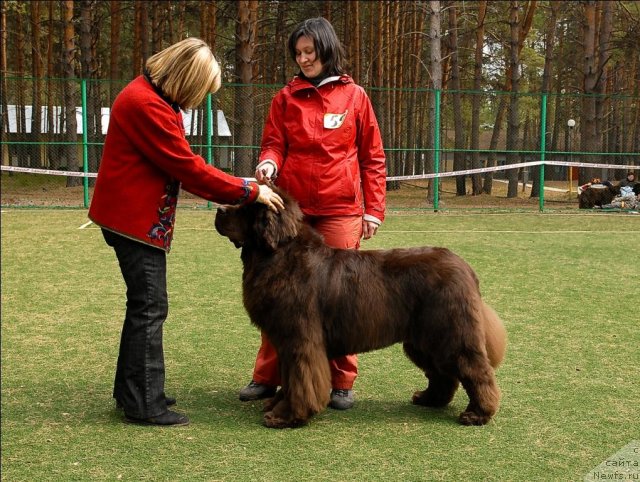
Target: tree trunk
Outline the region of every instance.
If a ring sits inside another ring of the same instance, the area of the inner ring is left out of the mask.
[[[408,123],[406,129],[408,143],[407,147],[411,148],[410,154],[407,161],[411,163],[412,168],[409,174],[413,175],[424,172],[421,165],[422,146],[419,140],[420,136],[421,124],[418,120],[420,109],[421,99],[425,93],[417,91],[420,87],[420,72],[421,64],[414,58],[410,58],[407,63],[411,66],[408,82],[410,89],[409,94],[406,99],[406,107]],[[413,34],[410,52],[415,53],[422,51],[423,39],[422,31],[424,24],[424,17],[421,15],[414,15],[412,29]]]
[[[517,0],[512,0],[510,10],[510,53],[509,62],[511,77],[511,91],[509,104],[506,145],[507,153],[507,164],[515,164],[518,160],[518,154],[515,152],[518,148],[519,130],[520,126],[519,115],[519,97],[520,63],[519,50],[520,24],[518,18],[519,5]],[[507,198],[513,198],[518,196],[518,170],[514,169],[507,170],[508,186]]]
[[[390,38],[396,39],[396,41],[390,44],[394,46],[393,54],[388,57],[390,62],[388,71],[393,80],[388,85],[393,87],[391,107],[390,111],[393,140],[393,146],[402,146],[401,138],[402,134],[402,114],[401,109],[403,92],[401,88],[402,82],[402,73],[404,69],[402,50],[402,39],[400,34],[401,2],[395,2],[391,4],[392,11],[391,34]],[[394,172],[398,175],[403,175],[404,158],[407,151],[400,150],[393,152],[392,157],[394,168]],[[390,189],[399,188],[399,182],[393,182]],[[391,67],[391,58],[393,58],[395,65]]]
[[[55,41],[55,33],[54,2],[48,2],[48,19],[47,24],[48,28],[47,43],[47,51],[46,74],[47,78],[46,85],[46,117],[45,119],[48,132],[53,132],[54,120],[54,106],[59,106],[58,97],[54,91],[52,78],[53,80],[55,69],[54,59]],[[47,166],[51,169],[58,167],[59,165],[58,145],[48,143],[46,147]]]
[[[97,144],[102,138],[102,125],[100,83],[90,81],[96,78],[97,69],[94,48],[98,41],[96,36],[99,31],[94,14],[96,5],[95,0],[82,0],[81,5],[80,38],[80,51],[82,78],[86,83],[87,94],[86,99],[86,109],[83,113],[87,120],[87,138],[91,144],[87,147],[89,172],[97,172],[99,165],[101,150]],[[95,179],[89,179],[89,184],[94,184]]]
[[[631,143],[629,150],[625,150],[625,152],[640,152],[640,102],[636,101],[634,109],[629,111],[629,125],[628,129],[631,134]],[[630,70],[631,75],[629,80],[630,84],[635,86],[634,94],[636,97],[640,94],[639,90],[640,84],[640,60],[636,56],[632,62],[632,67]],[[634,159],[631,155],[629,158],[629,164],[634,163]],[[637,158],[635,158],[635,162],[637,165]]]
[[[151,49],[152,53],[156,53],[162,50],[164,31],[164,9],[171,6],[169,2],[153,0],[151,3],[151,23],[150,27],[151,33],[151,43],[152,47]]]
[[[563,69],[561,65],[557,65],[557,72],[553,100],[553,108],[554,112],[552,136],[549,150],[554,151],[558,151],[561,147],[561,132],[565,132],[568,112],[565,106],[565,96],[561,95],[565,92],[567,69]],[[566,22],[561,24],[557,30],[558,40],[558,62],[561,62],[564,57],[565,43],[565,38]],[[565,152],[563,159],[554,159],[567,161]]]
[[[384,112],[386,119],[385,123],[389,140],[386,145],[398,146],[401,127],[399,115],[400,92],[396,88],[399,84],[399,74],[402,69],[402,58],[398,56],[401,43],[398,39],[399,23],[399,12],[400,4],[396,2],[386,2],[388,19],[385,23],[387,55],[383,55],[384,63],[384,85],[390,88],[382,93],[387,102]],[[402,152],[392,151],[387,154],[388,175],[402,175]],[[399,189],[399,181],[387,182],[387,191]]]
[[[278,72],[277,64],[273,66],[273,83],[280,83],[284,85],[287,82],[288,78],[286,66],[289,62],[290,57],[286,45],[287,34],[284,20],[286,16],[285,6],[281,3],[278,3],[277,12],[276,37],[276,47],[278,54],[274,56],[274,61],[276,62],[280,61],[279,77],[276,73]]]
[[[360,23],[360,17],[359,0],[351,2],[351,13],[352,21],[349,25],[348,29],[352,31],[352,37],[350,42],[350,46],[352,70],[352,74],[355,82],[359,84],[361,83],[361,41],[360,34],[361,30]]]
[[[39,168],[43,167],[43,158],[42,154],[43,150],[42,141],[42,103],[41,86],[43,74],[43,62],[41,49],[40,10],[40,0],[34,0],[29,4],[31,17],[31,42],[32,64],[32,112],[31,135],[33,144],[30,147],[30,167]]]
[[[551,2],[549,6],[550,10],[550,14],[547,18],[545,33],[545,58],[542,78],[541,93],[549,93],[551,89],[552,70],[554,62],[555,41],[557,17],[559,8],[559,4],[555,2]],[[539,178],[542,171],[542,167],[533,167],[531,170],[536,173],[533,177],[530,197],[535,198],[540,196],[540,187],[543,183],[543,180]],[[542,119],[541,117],[539,131],[546,130],[546,126],[542,125]],[[541,147],[540,142],[540,136],[536,142],[539,151]]]
[[[119,87],[115,81],[121,79],[120,66],[120,43],[121,21],[122,17],[120,0],[110,0],[110,16],[111,18],[110,33],[111,48],[110,53],[110,75],[109,91],[110,106],[114,101],[116,96],[119,91]]]
[[[145,63],[149,56],[149,45],[148,28],[149,24],[148,17],[148,7],[147,2],[141,2],[134,2],[135,19],[134,24],[134,41],[133,64],[133,68],[132,77],[136,77],[141,74]]]
[[[236,52],[236,71],[241,85],[236,89],[235,120],[236,131],[233,143],[241,147],[235,149],[235,158],[236,162],[234,174],[240,176],[251,176],[255,167],[255,155],[251,147],[253,140],[254,108],[253,97],[253,69],[255,46],[255,37],[257,26],[257,16],[258,0],[237,0]]]
[[[26,81],[21,77],[16,81],[15,90],[15,110],[17,134],[15,137],[18,142],[28,142],[29,139],[26,133],[26,116],[27,118],[25,95],[27,91]],[[25,27],[23,15],[17,15],[15,29],[16,47],[14,51],[16,60],[17,71],[21,73],[25,71],[25,60],[26,40]],[[28,166],[28,160],[21,157],[25,154],[17,150],[16,155],[19,166]],[[4,6],[7,2],[2,2]]]
[[[392,91],[388,88],[392,86],[392,75],[390,63],[390,54],[392,45],[391,14],[391,6],[388,0],[379,3],[381,11],[382,44],[381,44],[379,60],[380,64],[380,87],[387,87],[387,90],[379,91],[380,104],[380,109],[377,113],[382,117],[379,119],[384,127],[384,146],[392,146],[394,137],[393,126],[394,128],[393,120],[391,114],[393,103]],[[387,158],[387,167],[389,175],[395,175],[394,159],[393,152],[389,152]],[[395,189],[397,185],[395,182],[387,182],[387,190]]]
[[[464,151],[465,145],[465,137],[464,133],[465,129],[462,111],[462,106],[460,74],[460,69],[458,59],[458,29],[457,10],[455,4],[448,6],[449,16],[449,45],[451,52],[450,56],[451,68],[451,88],[453,92],[454,145],[454,162],[453,167],[454,171],[461,171],[466,169],[465,155]],[[466,175],[460,175],[456,177],[456,195],[461,196],[466,195]]]
[[[500,100],[497,112],[489,148],[491,152],[488,157],[488,166],[495,166],[497,162],[496,152],[498,140],[502,129],[502,125],[506,108],[507,108],[509,98],[505,95]],[[518,50],[518,58],[524,45],[524,41],[530,30],[533,20],[537,4],[537,0],[531,0],[528,5],[522,25],[519,29]],[[483,191],[484,192],[491,195],[493,174],[492,172],[485,173]],[[512,63],[508,62],[505,77],[505,86],[503,90],[507,92],[511,91],[512,73],[510,69]]]
[[[471,168],[477,169],[482,167],[479,150],[480,146],[480,107],[482,98],[480,93],[482,86],[482,79],[484,36],[487,0],[478,2],[478,18],[475,33],[476,40],[474,62],[474,73],[471,116],[471,147],[472,153]],[[477,195],[481,193],[482,189],[481,178],[481,174],[474,174],[471,176],[472,186],[472,194]]]
[[[371,77],[371,85],[373,89],[371,93],[371,101],[379,123],[384,146],[390,146],[387,128],[385,101],[386,97],[380,89],[383,85],[383,74],[384,70],[383,53],[386,45],[385,26],[385,2],[381,1],[372,5],[372,13],[370,17],[369,29],[370,35],[370,44],[373,54],[370,65]],[[388,181],[386,189],[390,190],[390,184]],[[387,174],[391,174],[389,170]]]
[[[0,71],[2,72],[0,90],[0,102],[2,106],[8,105],[7,97],[8,87],[8,83],[6,78],[7,68],[7,7],[6,2],[1,2],[0,7]],[[10,165],[10,158],[7,140],[7,134],[4,128],[0,130],[0,138],[2,141],[2,165]],[[2,126],[9,126],[7,108],[2,108],[1,119]]]
[[[580,127],[581,151],[591,153],[597,151],[596,108],[596,97],[594,96],[598,77],[596,63],[596,0],[586,0],[584,4],[584,14],[585,20],[583,30],[584,62],[583,67],[583,91],[585,95],[582,98],[581,118]],[[583,184],[591,180],[594,176],[594,168],[586,168],[580,170],[579,184]],[[582,162],[596,162],[596,156],[586,155]]]
[[[432,83],[433,90],[442,90],[442,79],[443,75],[442,68],[441,43],[441,6],[439,0],[429,0],[430,14],[430,29],[431,51],[430,60]],[[432,127],[436,125],[435,112],[435,96],[433,96],[430,108],[431,112],[430,118]],[[435,198],[434,185],[437,183],[429,182],[428,193],[428,202],[433,203]],[[432,157],[430,169],[430,172],[434,172],[435,168]],[[433,133],[433,128],[429,131]],[[432,141],[429,145],[433,145]]]
[[[201,38],[210,46],[216,57],[219,61],[219,57],[216,53],[216,41],[217,11],[217,3],[209,0],[201,0],[200,5],[201,16],[200,33]],[[175,43],[177,40],[175,34],[172,28],[171,33],[171,43]]]
[[[64,47],[63,66],[64,75],[68,79],[64,86],[65,92],[64,119],[65,139],[69,144],[65,146],[66,168],[71,171],[78,171],[82,169],[78,157],[78,143],[76,112],[78,84],[76,79],[74,66],[75,62],[75,34],[73,21],[74,5],[74,0],[64,0],[62,4],[63,10],[63,43]],[[67,177],[67,187],[80,185],[83,180],[79,177]]]
[[[605,112],[610,109],[609,100],[605,97],[607,82],[607,65],[611,56],[610,51],[609,53],[612,28],[612,3],[608,2],[600,2],[598,6],[601,10],[600,23],[600,28],[598,36],[598,61],[597,74],[598,76],[594,91],[598,94],[595,98],[595,110],[596,132],[600,134],[596,140],[596,148],[598,152],[605,152],[606,137],[608,130],[606,127]],[[603,179],[609,178],[605,169],[600,177]],[[610,161],[613,158],[605,158]]]

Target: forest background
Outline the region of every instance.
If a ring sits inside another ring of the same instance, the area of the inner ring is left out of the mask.
[[[110,106],[120,89],[140,72],[147,57],[186,36],[199,36],[209,43],[223,67],[225,87],[213,99],[212,111],[223,110],[234,136],[231,141],[216,137],[216,164],[239,175],[252,175],[264,120],[272,95],[298,71],[286,52],[285,42],[294,25],[308,17],[323,16],[332,22],[347,51],[349,73],[370,93],[384,136],[390,176],[433,171],[435,138],[443,130],[441,145],[449,151],[454,171],[535,159],[543,137],[549,154],[567,160],[567,152],[574,150],[582,162],[604,161],[618,165],[638,164],[640,149],[640,1],[396,1],[186,0],[180,1],[84,0],[26,1],[6,0],[1,3],[2,136],[3,162],[38,168],[81,170],[75,110],[86,94],[90,172],[97,171],[104,136],[100,111]],[[491,174],[456,177],[458,195],[491,193]],[[196,149],[203,144],[205,116],[189,137]],[[519,170],[509,170],[509,196],[516,196]],[[600,173],[580,168],[580,183]],[[546,134],[541,137],[543,100],[547,106]],[[11,133],[8,111],[12,105],[17,128]],[[57,132],[44,126],[55,124],[54,115],[63,126]],[[33,116],[28,129],[29,113],[41,111],[46,114]],[[537,196],[537,178],[530,195]],[[439,109],[438,130],[433,126]],[[575,130],[566,120],[576,119]]]

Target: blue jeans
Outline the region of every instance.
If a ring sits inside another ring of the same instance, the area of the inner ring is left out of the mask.
[[[115,251],[127,289],[126,294],[127,298],[125,319],[122,331],[114,385],[113,396],[123,407],[126,415],[137,418],[148,418],[157,416],[167,411],[164,389],[165,373],[162,338],[163,334],[163,324],[168,314],[168,300],[166,284],[166,253],[162,250],[127,238],[102,228],[104,239]]]

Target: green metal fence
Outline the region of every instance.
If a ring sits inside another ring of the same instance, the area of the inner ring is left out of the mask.
[[[453,172],[460,172],[456,177],[457,188],[464,193],[466,183],[490,183],[492,176],[505,176],[509,181],[533,179],[539,194],[539,207],[543,208],[545,182],[561,180],[584,182],[592,177],[620,179],[628,168],[640,166],[640,96],[616,95],[591,96],[561,93],[524,93],[372,88],[368,92],[374,105],[383,136],[390,180],[430,179],[434,208],[438,208],[441,179]],[[94,80],[9,77],[4,79],[2,98],[2,153],[3,177],[12,168],[19,169],[76,172],[77,176],[67,175],[67,186],[82,184],[84,207],[90,203],[90,189],[101,158],[110,105],[126,83]],[[219,168],[238,176],[251,176],[255,169],[263,126],[272,98],[281,85],[255,85],[225,84],[217,94],[208,96],[204,105],[185,114],[186,135],[194,151]],[[581,118],[585,102],[593,102],[596,118],[589,123]]]

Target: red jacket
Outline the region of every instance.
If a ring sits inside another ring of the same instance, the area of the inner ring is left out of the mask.
[[[369,215],[383,222],[385,209],[386,167],[382,141],[377,121],[370,101],[363,88],[355,84],[349,76],[344,75],[316,88],[304,78],[296,77],[276,94],[272,102],[262,139],[260,161],[271,159],[277,166],[277,184],[286,190],[297,199],[304,213],[311,216],[350,215]]]
[[[182,115],[177,105],[171,105],[144,76],[140,76],[127,85],[117,97],[111,110],[109,125],[100,166],[89,212],[89,218],[97,225],[138,241],[169,251],[173,233],[177,201],[181,182],[184,189],[207,200],[225,204],[254,202],[258,195],[258,185],[241,179],[231,176],[205,163],[203,158],[193,153],[185,137]]]

